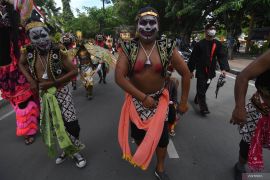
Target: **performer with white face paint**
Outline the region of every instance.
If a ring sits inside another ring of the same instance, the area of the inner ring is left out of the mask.
[[[157,155],[157,163],[155,171],[155,176],[161,180],[168,180],[169,178],[165,171],[164,164],[167,151],[167,146],[169,141],[168,136],[168,116],[169,94],[165,87],[166,73],[170,63],[182,77],[182,91],[180,104],[178,108],[180,112],[185,113],[188,109],[187,102],[190,84],[190,73],[186,64],[179,54],[175,47],[175,42],[165,38],[161,40],[157,39],[159,29],[158,14],[156,10],[150,7],[142,9],[138,14],[136,20],[138,38],[129,42],[122,42],[122,50],[119,56],[115,70],[115,82],[127,93],[125,102],[122,111],[119,124],[118,135],[118,140],[123,153],[123,158],[134,165],[143,169],[147,169],[155,151]],[[131,124],[131,134],[138,146],[136,153],[132,156],[129,146],[128,138],[129,124]]]
[[[77,47],[76,46],[76,39],[75,35],[74,35],[71,33],[64,33],[61,38],[60,40],[61,44],[62,44],[72,60],[72,62],[76,67],[77,65],[77,60],[78,62],[76,55],[78,51]],[[71,81],[73,89],[74,90],[78,89],[77,88],[77,77],[73,77]]]
[[[216,31],[216,27],[208,23],[205,27],[205,39],[202,40],[195,45],[192,52],[191,57],[188,63],[189,68],[191,72],[191,76],[193,79],[193,72],[196,68],[197,88],[197,93],[194,100],[194,104],[199,104],[200,109],[200,113],[203,115],[209,114],[210,112],[206,103],[206,93],[211,81],[216,75],[215,71],[217,66],[217,61],[220,66],[221,72],[225,77],[227,73],[230,69],[226,55],[222,48],[222,44],[217,40],[215,39]]]
[[[56,45],[52,43],[49,37],[49,32],[45,24],[38,22],[31,22],[25,26],[32,44],[28,46],[23,50],[19,66],[34,90],[38,91],[41,101],[41,131],[45,145],[47,146],[49,156],[53,156],[56,155],[56,139],[63,152],[56,160],[56,164],[61,164],[68,156],[74,159],[77,167],[81,168],[85,166],[87,162],[79,152],[85,147],[79,140],[80,128],[73,103],[71,93],[67,84],[68,84],[73,77],[77,75],[77,69],[68,58],[68,55]]]

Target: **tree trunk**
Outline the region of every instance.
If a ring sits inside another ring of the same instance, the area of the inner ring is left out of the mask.
[[[245,52],[248,53],[249,53],[251,45],[251,41],[250,38],[252,37],[250,37],[255,24],[254,21],[255,23],[254,18],[255,14],[253,13],[252,13],[250,18],[249,27],[248,37],[247,40]]]

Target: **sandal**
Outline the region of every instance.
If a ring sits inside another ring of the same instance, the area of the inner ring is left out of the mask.
[[[26,145],[30,145],[30,144],[34,143],[35,139],[34,136],[29,136],[25,137],[25,140],[24,141]]]
[[[175,132],[172,128],[172,130],[170,130],[169,135],[173,137],[177,134]]]

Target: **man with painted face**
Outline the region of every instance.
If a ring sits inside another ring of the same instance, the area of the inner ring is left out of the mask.
[[[33,90],[38,91],[41,101],[41,131],[45,145],[48,149],[49,156],[54,156],[57,154],[55,145],[58,143],[63,152],[56,160],[56,164],[61,164],[68,156],[74,159],[78,168],[83,168],[86,164],[86,159],[78,152],[85,147],[79,140],[80,127],[78,121],[72,99],[71,93],[69,89],[68,84],[73,77],[77,75],[77,69],[68,58],[68,55],[57,46],[51,42],[47,27],[41,22],[34,21],[27,24],[26,29],[27,32],[31,41],[31,44],[27,46],[22,52],[19,66],[22,72],[30,83]]]
[[[77,60],[76,56],[78,49],[77,51],[76,44],[76,39],[75,35],[72,35],[74,34],[67,32],[69,33],[64,33],[61,38],[60,41],[64,47],[67,51],[69,55],[72,60],[72,62],[76,67],[77,65]],[[77,88],[77,78],[76,76],[71,80],[72,84],[73,90],[76,90]]]
[[[221,42],[215,39],[216,30],[215,26],[211,24],[207,24],[205,27],[205,38],[197,43],[194,47],[190,58],[188,64],[188,66],[191,72],[191,76],[193,79],[193,72],[196,68],[197,88],[197,93],[194,100],[195,104],[199,104],[201,114],[204,115],[209,114],[210,112],[206,103],[206,93],[211,81],[216,75],[215,70],[216,72],[216,66],[218,61],[220,66],[221,72],[225,77],[227,72],[230,70],[228,62],[225,53],[222,48]]]
[[[182,77],[182,93],[179,108],[180,112],[185,113],[188,109],[187,101],[189,92],[190,82],[190,73],[187,66],[175,48],[175,42],[166,38],[159,40],[157,38],[159,29],[158,14],[156,10],[150,7],[147,7],[140,10],[136,18],[138,39],[127,42],[121,42],[122,49],[115,70],[115,81],[126,93],[126,99],[122,109],[119,125],[118,134],[119,143],[123,153],[123,157],[134,165],[143,169],[147,169],[155,151],[157,156],[157,163],[155,171],[155,176],[159,179],[168,180],[169,178],[165,171],[164,164],[166,156],[168,141],[168,117],[169,95],[168,91],[165,87],[165,83],[167,68],[171,64]],[[131,154],[128,141],[129,127],[129,123],[131,126],[131,135],[135,140],[138,147],[134,155]]]
[[[98,73],[100,80],[99,78],[99,83],[104,82],[102,83],[106,84],[106,78],[108,70],[109,67],[106,64],[104,60],[100,59],[99,64],[101,64],[101,68],[102,67],[99,71],[98,69]],[[108,47],[104,41],[103,35],[100,34],[96,36],[96,43],[95,43],[96,45],[106,49],[108,49]]]

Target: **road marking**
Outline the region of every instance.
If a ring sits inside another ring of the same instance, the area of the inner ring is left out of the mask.
[[[237,69],[230,69],[232,70],[240,73],[240,72],[242,72]]]
[[[169,143],[167,149],[167,153],[168,151],[169,158],[174,159],[178,159],[179,157],[179,156],[174,145],[172,140],[170,139],[169,138]]]
[[[232,79],[236,80],[236,78],[237,77],[226,74],[226,77],[228,77]],[[255,87],[255,84],[250,82],[249,81],[249,85]],[[220,72],[216,71],[217,73],[222,74]]]
[[[14,111],[11,111],[5,114],[5,115],[0,118],[0,121],[4,120],[6,118],[14,113]]]

